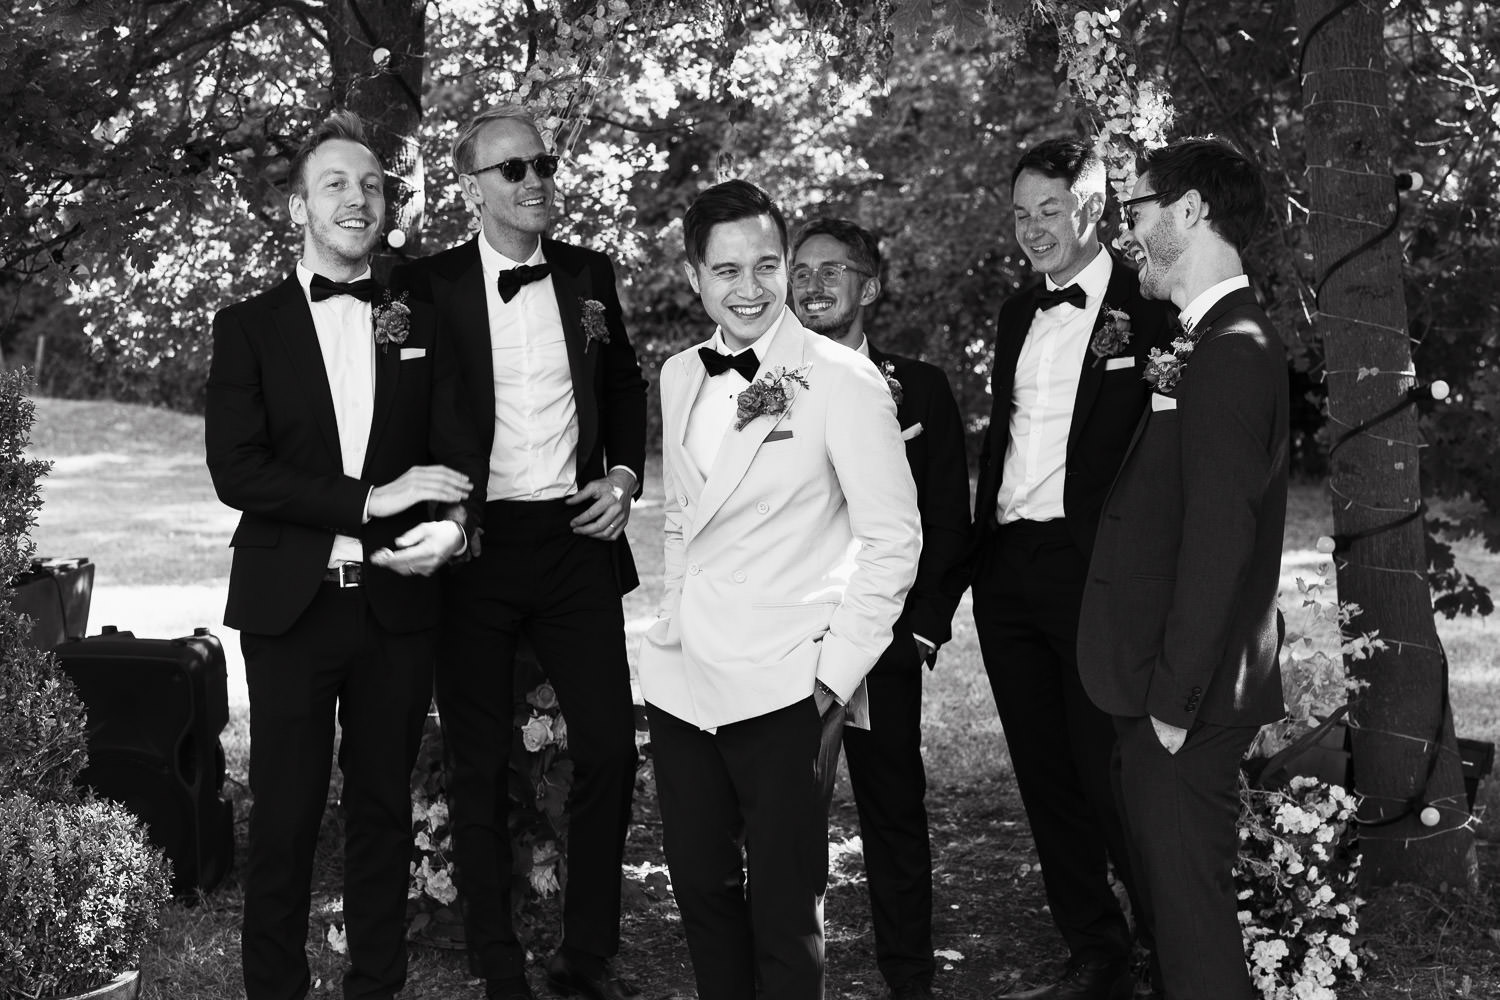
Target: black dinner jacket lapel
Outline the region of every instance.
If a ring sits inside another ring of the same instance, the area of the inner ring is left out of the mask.
[[[324,360],[306,295],[295,272],[275,290],[273,302],[269,303],[273,325],[295,370],[305,387],[302,397],[327,447],[326,459],[338,468],[342,468],[342,454],[333,400]]]
[[[1079,385],[1075,397],[1067,444],[1067,457],[1071,459],[1076,446],[1084,437],[1083,430],[1102,386],[1106,367],[1104,359],[1096,356],[1091,349],[1085,349]],[[1102,252],[1109,254],[1112,260],[1110,279],[1090,333],[1090,343],[1106,321],[1108,309],[1116,309],[1128,312],[1138,294],[1133,272],[1106,247]]]
[[[552,283],[562,325],[570,367],[579,432],[577,451],[579,485],[584,481],[583,463],[594,450],[599,430],[599,400],[594,388],[593,373],[603,347],[591,350],[581,319],[581,301],[594,297],[586,260],[582,255],[571,253],[567,245],[545,238],[542,242],[543,256],[551,266]]]
[[[369,469],[371,457],[377,454],[383,431],[387,424],[397,398],[401,368],[401,347],[397,343],[375,347],[375,380],[372,421],[366,451],[365,468]],[[373,329],[369,332],[373,338]]]

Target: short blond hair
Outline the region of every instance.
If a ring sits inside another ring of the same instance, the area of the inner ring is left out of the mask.
[[[453,140],[451,151],[455,171],[459,174],[472,173],[475,167],[475,148],[479,134],[486,125],[498,120],[514,120],[526,125],[540,136],[540,131],[533,116],[521,104],[504,104],[489,109],[477,115],[461,127]]]

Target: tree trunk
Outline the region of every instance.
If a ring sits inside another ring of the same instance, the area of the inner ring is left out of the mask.
[[[418,133],[422,115],[421,100],[425,62],[425,24],[426,0],[335,0],[330,6],[329,44],[335,102],[359,114],[365,120],[372,146],[386,168],[387,234],[399,229],[405,241],[392,252],[377,253],[374,265],[377,276],[382,278],[399,257],[418,254],[425,203],[424,166]],[[382,48],[389,53],[387,61],[377,62],[374,57]]]
[[[1418,414],[1410,406],[1338,447],[1330,458],[1335,540],[1345,539],[1335,557],[1339,599],[1361,607],[1353,632],[1377,631],[1388,646],[1366,660],[1347,663],[1350,672],[1369,682],[1352,709],[1355,786],[1365,798],[1361,810],[1362,880],[1371,886],[1401,881],[1471,885],[1477,874],[1473,841],[1427,577],[1422,517],[1379,532],[1420,505]],[[1402,400],[1413,379],[1399,243],[1394,232],[1355,252],[1388,226],[1399,197],[1391,174],[1391,130],[1385,71],[1382,5],[1372,0],[1354,3],[1312,33],[1317,22],[1337,5],[1333,0],[1296,0],[1299,34],[1306,48],[1303,85],[1310,206],[1309,227],[1321,289],[1318,320],[1324,343],[1330,441]],[[1437,808],[1437,824],[1426,826],[1419,816],[1428,805]],[[1351,260],[1331,272],[1339,260],[1353,251]]]

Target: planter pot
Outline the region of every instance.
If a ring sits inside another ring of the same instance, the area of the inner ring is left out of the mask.
[[[112,981],[91,991],[66,997],[51,998],[53,1000],[137,1000],[140,989],[139,971],[128,971],[119,975]]]

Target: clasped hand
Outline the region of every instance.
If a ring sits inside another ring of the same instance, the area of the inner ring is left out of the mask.
[[[571,528],[577,534],[609,541],[617,539],[623,532],[630,516],[632,494],[635,487],[634,476],[625,469],[612,470],[606,477],[588,483],[564,501],[570,505],[590,504],[579,515],[570,521]]]
[[[368,512],[371,518],[392,516],[423,502],[455,504],[467,499],[473,485],[468,477],[445,466],[413,466],[392,482],[374,488],[369,495]],[[451,520],[421,522],[395,539],[393,548],[383,548],[370,554],[371,563],[402,575],[430,575],[463,548],[465,536],[463,527]]]

